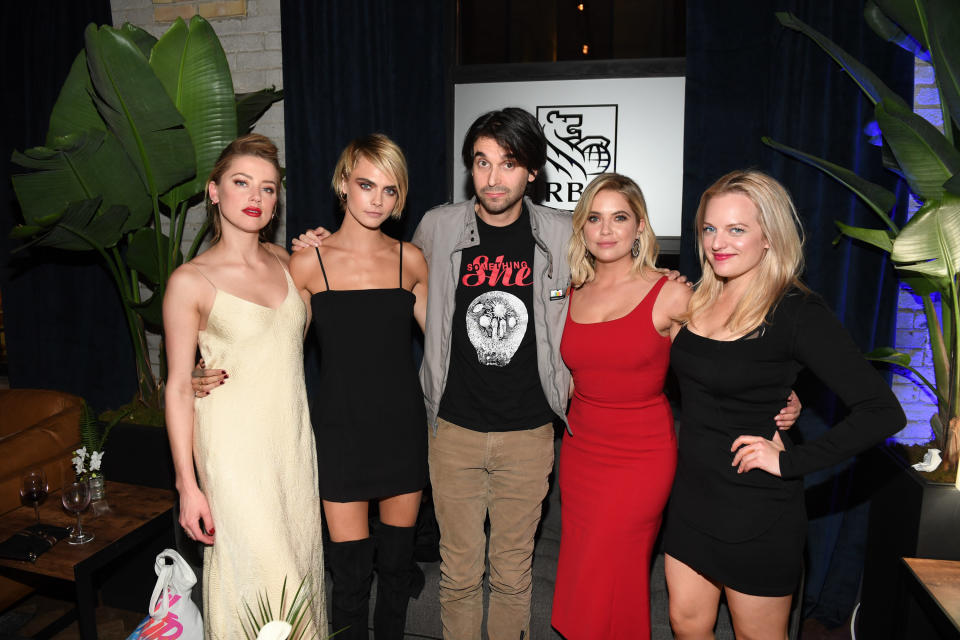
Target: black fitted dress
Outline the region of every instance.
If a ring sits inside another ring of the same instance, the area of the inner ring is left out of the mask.
[[[840,462],[899,430],[906,423],[903,411],[884,379],[865,359],[820,296],[793,289],[784,296],[764,326],[736,341],[718,341],[705,338],[683,328],[671,347],[671,363],[681,386],[682,404],[678,465],[670,500],[664,534],[664,551],[706,576],[743,593],[762,596],[791,595],[799,581],[806,528],[802,475]],[[822,437],[802,444],[794,444],[788,432],[780,432],[786,450],[780,453],[781,478],[757,469],[738,475],[730,448],[739,435],[757,435],[772,438],[777,429],[773,419],[784,404],[799,371],[806,367],[835,392],[851,412]]]
[[[321,346],[319,391],[311,407],[311,415],[317,441],[320,497],[333,502],[349,502],[390,496],[420,490],[427,484],[427,423],[422,390],[413,360],[411,345],[415,296],[402,286],[402,247],[401,243],[400,282],[396,289],[332,290],[317,250],[327,290],[314,294],[311,299],[314,326]]]

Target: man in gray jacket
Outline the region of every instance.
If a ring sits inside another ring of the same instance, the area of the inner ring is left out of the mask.
[[[429,466],[440,536],[441,569],[440,600],[444,637],[452,640],[479,639],[482,617],[482,589],[487,541],[483,524],[489,515],[490,600],[487,627],[491,640],[529,638],[534,538],[553,465],[554,421],[565,414],[570,377],[560,358],[559,344],[566,313],[569,275],[566,253],[571,230],[571,214],[536,205],[523,195],[546,162],[546,140],[535,117],[520,108],[509,108],[481,115],[471,126],[463,143],[462,158],[472,177],[476,197],[466,202],[434,208],[423,217],[412,240],[422,250],[430,268],[424,359],[421,372],[430,429]]]

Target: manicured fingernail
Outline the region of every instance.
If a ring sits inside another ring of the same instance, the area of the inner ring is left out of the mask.
[[[230,378],[229,377],[229,375],[225,373],[224,374],[224,379]]]
[[[219,385],[223,385],[224,383],[224,382],[222,379],[219,383]]]
[[[210,536],[211,535],[215,534],[215,529],[213,528],[211,528],[209,532]]]

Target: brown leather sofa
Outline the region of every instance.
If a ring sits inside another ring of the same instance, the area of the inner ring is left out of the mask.
[[[21,506],[19,491],[22,476],[28,470],[39,468],[45,470],[51,492],[60,489],[67,482],[73,482],[74,476],[71,461],[73,451],[79,447],[82,398],[66,393],[48,390],[13,389],[0,391],[0,515]],[[0,612],[30,592],[30,587],[0,576]]]

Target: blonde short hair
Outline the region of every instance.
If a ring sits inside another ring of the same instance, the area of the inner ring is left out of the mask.
[[[737,170],[724,175],[706,190],[701,197],[696,216],[697,249],[702,271],[702,277],[692,297],[684,320],[688,322],[709,308],[718,299],[724,283],[714,272],[703,249],[703,230],[706,209],[711,199],[720,195],[736,193],[746,197],[756,206],[758,222],[768,247],[757,266],[757,275],[730,315],[726,325],[731,332],[745,334],[763,324],[786,291],[793,287],[809,291],[798,278],[803,269],[803,231],[795,206],[787,190],[775,178],[756,170]]]
[[[654,269],[659,250],[659,246],[654,232],[650,224],[644,196],[640,188],[632,179],[618,173],[605,173],[599,175],[589,183],[578,201],[573,214],[573,232],[569,243],[568,256],[571,273],[571,280],[574,287],[579,287],[594,278],[593,258],[587,250],[583,235],[583,230],[592,207],[593,200],[600,191],[607,190],[617,192],[625,197],[638,223],[643,227],[639,236],[640,252],[633,260],[632,271],[639,272],[646,268]]]
[[[342,191],[342,183],[348,180],[351,174],[356,167],[361,157],[365,158],[378,169],[396,180],[397,192],[397,202],[390,214],[390,218],[399,218],[405,205],[408,188],[408,170],[405,157],[399,146],[384,134],[375,133],[352,140],[343,151],[336,165],[331,182],[333,189],[343,204],[346,196]]]

